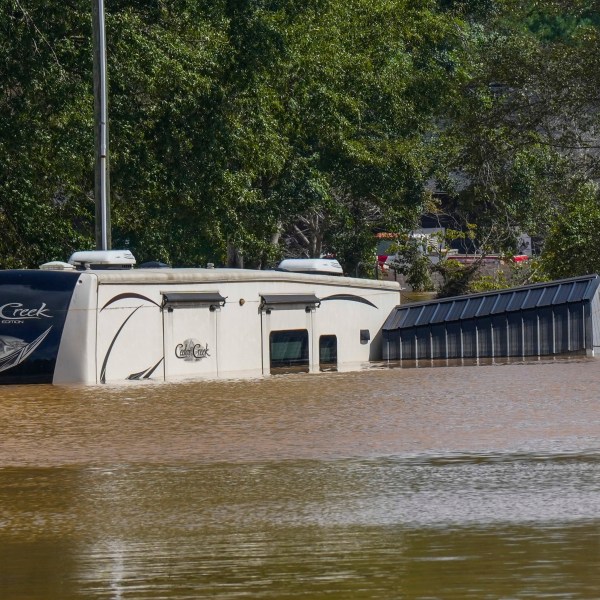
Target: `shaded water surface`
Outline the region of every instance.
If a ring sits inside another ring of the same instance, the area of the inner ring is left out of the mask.
[[[0,600],[211,598],[367,598],[371,599],[600,598],[600,360],[459,368],[370,370],[361,372],[279,376],[264,380],[90,387],[0,387]]]

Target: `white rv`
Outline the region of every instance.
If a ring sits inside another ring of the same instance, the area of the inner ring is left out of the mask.
[[[42,270],[0,271],[0,383],[102,383],[152,379],[162,380],[260,376],[289,369],[315,372],[324,369],[352,369],[364,362],[381,359],[381,326],[399,301],[398,283],[294,272],[227,269],[112,269],[97,263],[98,253],[71,261],[82,271],[64,263],[51,263]]]

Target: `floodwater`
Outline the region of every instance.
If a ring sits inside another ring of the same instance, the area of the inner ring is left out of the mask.
[[[354,373],[294,374],[256,380],[174,384],[132,383],[124,387],[0,387],[0,600],[261,598],[386,599],[600,599],[600,360],[585,359],[548,363],[426,369],[374,369]]]

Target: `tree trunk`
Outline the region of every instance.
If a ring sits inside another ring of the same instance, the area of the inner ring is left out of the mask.
[[[240,249],[236,247],[234,243],[228,241],[227,250],[227,267],[232,268],[244,268],[244,262],[243,255]]]

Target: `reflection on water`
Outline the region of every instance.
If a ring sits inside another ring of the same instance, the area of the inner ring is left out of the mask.
[[[597,598],[600,587],[600,401],[600,362],[586,360],[545,364],[407,370],[403,369],[273,377],[265,380],[99,387],[18,387],[0,388],[0,599],[131,598],[432,598],[455,599],[508,598]]]

